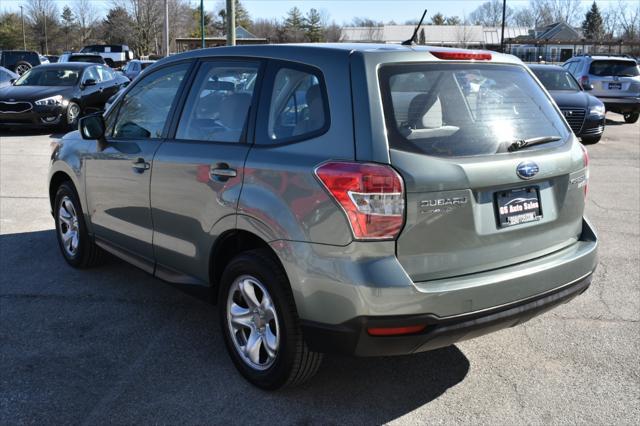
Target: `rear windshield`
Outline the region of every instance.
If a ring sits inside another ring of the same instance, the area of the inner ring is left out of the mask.
[[[627,60],[596,60],[591,63],[589,73],[595,76],[607,76],[632,77],[640,75],[640,72],[635,61]]]
[[[74,55],[69,58],[69,62],[83,62],[94,63],[98,63],[102,64],[104,62],[103,61],[102,57],[98,56],[88,56]]]
[[[445,64],[420,64],[388,65],[380,68],[380,80],[389,145],[393,148],[444,157],[483,155],[506,152],[509,144],[515,140],[549,136],[560,136],[560,141],[543,145],[545,147],[562,144],[570,134],[562,118],[541,88],[522,66],[466,63]]]
[[[547,90],[560,91],[581,91],[581,88],[569,72],[562,69],[539,69],[537,68],[532,70],[537,77],[545,87]]]

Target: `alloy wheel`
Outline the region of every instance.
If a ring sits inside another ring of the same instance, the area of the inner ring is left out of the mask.
[[[227,299],[227,325],[229,334],[236,350],[245,364],[256,370],[265,370],[272,366],[276,359],[278,352],[280,340],[280,328],[277,314],[272,298],[264,286],[257,278],[248,275],[244,275],[237,278],[230,287]]]
[[[78,105],[74,103],[73,103],[68,106],[67,115],[67,120],[68,124],[74,124],[77,120],[80,114],[80,109]]]
[[[60,237],[66,254],[72,257],[77,254],[79,246],[79,226],[77,213],[72,201],[69,196],[64,196],[60,204],[58,212],[59,228]]]
[[[21,75],[28,71],[31,67],[25,64],[19,64],[21,65],[17,65],[15,71],[18,75]]]

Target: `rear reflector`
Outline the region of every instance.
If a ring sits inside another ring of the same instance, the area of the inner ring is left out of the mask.
[[[586,147],[584,145],[580,144],[583,154],[583,164],[586,170],[585,169],[584,191],[584,198],[586,199],[588,191],[589,169],[589,160],[590,162],[588,151]]]
[[[460,52],[442,51],[430,51],[431,54],[436,57],[443,60],[491,60],[493,56],[489,53]]]
[[[385,336],[402,335],[413,334],[421,332],[426,329],[426,325],[412,325],[414,326],[396,327],[370,328],[367,329],[369,335],[376,336]]]
[[[339,204],[345,212],[355,238],[360,239],[392,239],[397,237],[404,223],[404,209],[405,205],[403,180],[395,170],[387,165],[368,163],[342,162],[327,162],[318,167],[315,172],[330,194]]]

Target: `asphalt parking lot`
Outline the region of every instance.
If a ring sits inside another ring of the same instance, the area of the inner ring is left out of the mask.
[[[216,308],[116,259],[90,271],[77,271],[66,265],[58,251],[48,204],[46,179],[51,137],[17,132],[0,134],[0,420],[4,424],[118,423],[203,424],[207,423],[362,424],[391,422],[401,424],[429,423],[538,424],[545,423],[640,424],[640,124],[624,124],[620,115],[610,114],[604,139],[590,148],[591,172],[587,213],[600,234],[600,264],[590,289],[577,299],[523,325],[437,351],[398,358],[364,359],[327,357],[317,376],[303,387],[274,393],[259,391],[240,378],[227,355],[216,322]]]

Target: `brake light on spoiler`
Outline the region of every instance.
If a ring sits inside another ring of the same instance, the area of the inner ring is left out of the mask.
[[[479,53],[475,52],[455,51],[429,51],[432,55],[439,59],[446,60],[491,60],[492,58],[491,53]]]

